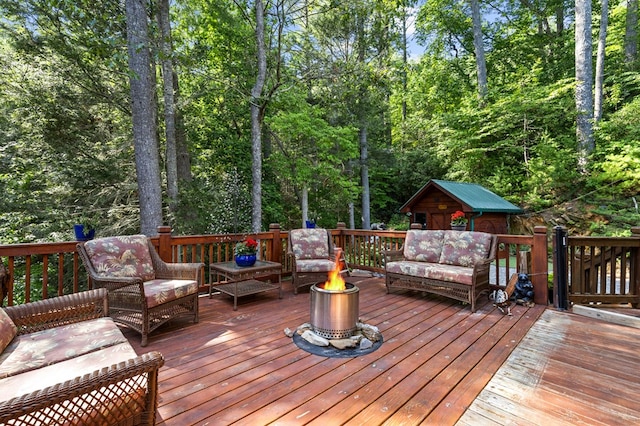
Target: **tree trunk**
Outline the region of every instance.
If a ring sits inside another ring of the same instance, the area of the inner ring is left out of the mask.
[[[302,189],[301,203],[302,219],[302,227],[305,228],[306,226],[306,222],[309,218],[308,217],[308,189],[305,184]]]
[[[598,41],[595,86],[595,94],[594,117],[595,122],[601,121],[602,113],[603,90],[604,76],[605,54],[608,20],[608,0],[602,0],[601,20]]]
[[[176,129],[174,88],[175,86],[172,58],[173,54],[169,13],[169,0],[158,0],[157,18],[160,34],[160,40],[159,42],[161,54],[160,58],[162,67],[165,127],[166,149],[166,164],[167,194],[169,201],[169,207],[173,211],[177,205],[178,191],[177,154]]]
[[[590,0],[575,0],[575,62],[576,84],[575,95],[577,118],[576,134],[577,138],[578,168],[581,173],[587,173],[588,157],[595,148],[592,119],[593,113],[592,80],[593,82],[592,55],[591,14],[592,10]]]
[[[638,18],[638,0],[627,0],[626,25],[624,42],[625,54],[625,62],[630,66],[634,64],[637,59],[637,48],[638,38],[637,34]]]
[[[360,148],[361,174],[362,196],[362,229],[370,229],[370,193],[368,169],[368,150],[367,127],[363,125],[360,129],[359,134]]]
[[[266,54],[264,42],[264,10],[262,0],[256,0],[255,4],[256,18],[257,67],[257,71],[256,81],[251,92],[251,125],[252,147],[252,228],[253,232],[260,232],[262,219],[261,179],[262,171],[262,154],[260,109],[261,97],[266,77]]]
[[[140,224],[142,234],[153,235],[157,234],[157,227],[162,224],[162,200],[159,156],[155,122],[155,100],[151,65],[151,57],[148,44],[149,40],[147,19],[146,2],[139,0],[126,0],[126,10],[128,61],[130,70],[130,87],[132,111],[133,141],[134,145],[140,210]]]
[[[177,167],[178,182],[183,181],[191,182],[192,178],[190,156],[187,144],[186,133],[184,123],[184,119],[182,114],[180,108],[175,108],[176,137]],[[174,81],[174,99],[175,105],[178,105],[181,97],[180,92],[178,78],[174,71],[173,83]]]
[[[349,229],[355,229],[355,206],[354,202],[350,202],[348,203],[349,217]]]
[[[471,4],[473,29],[474,46],[476,62],[478,90],[478,94],[479,98],[482,102],[486,96],[488,88],[487,79],[487,71],[483,43],[483,39],[479,1],[477,0],[470,0]]]

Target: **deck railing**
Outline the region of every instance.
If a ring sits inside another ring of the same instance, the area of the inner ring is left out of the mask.
[[[567,237],[567,268],[568,298],[570,302],[581,304],[598,303],[613,303],[618,304],[629,303],[637,307],[640,303],[640,227],[634,227],[631,238],[594,237],[572,236]]]
[[[76,242],[0,245],[0,259],[7,265],[10,277],[5,290],[3,303],[12,305],[91,289],[91,284],[81,264],[76,249]],[[249,236],[260,242],[259,256],[263,259],[283,263],[283,276],[291,273],[291,261],[286,254],[288,232],[281,230],[278,224],[272,224],[268,231],[255,234],[236,234],[177,236],[172,235],[170,227],[164,226],[158,228],[158,235],[152,239],[160,255],[165,261],[182,263],[187,262],[201,262],[206,265],[215,262],[232,260],[235,243]],[[498,235],[499,248],[491,279],[492,284],[505,285],[511,275],[525,268],[530,275],[536,291],[535,303],[547,303],[547,281],[549,254],[547,228],[539,225],[532,235]],[[335,245],[343,249],[350,268],[384,274],[383,249],[399,249],[404,242],[405,231],[377,231],[348,229],[340,222],[331,232]],[[204,270],[205,286],[209,281],[209,272],[206,266]]]

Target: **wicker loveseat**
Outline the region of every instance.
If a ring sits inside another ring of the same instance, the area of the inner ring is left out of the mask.
[[[489,290],[489,271],[491,262],[495,259],[497,240],[495,236],[487,233],[479,232],[444,230],[408,230],[402,249],[384,252],[387,293],[393,288],[412,289],[441,295],[471,304],[471,311],[475,313],[477,297],[482,293]]]
[[[106,288],[109,292],[109,314],[117,323],[125,325],[141,333],[141,346],[146,346],[149,333],[168,321],[180,317],[187,317],[198,323],[198,292],[201,280],[202,263],[167,263],[162,260],[146,235],[130,235],[101,238],[77,244],[77,250],[92,281],[94,288]]]
[[[108,300],[106,289],[98,289],[0,309],[0,424],[25,425],[57,424],[72,425],[105,425],[110,424],[155,425],[158,369],[165,363],[160,352],[151,352],[138,356],[111,318],[106,317]]]

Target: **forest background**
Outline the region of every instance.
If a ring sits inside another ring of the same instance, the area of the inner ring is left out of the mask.
[[[640,81],[637,52],[637,0],[596,2],[552,0],[529,1],[379,0],[228,1],[176,0],[140,1],[0,0],[0,243],[71,240],[73,223],[92,223],[100,236],[155,231],[156,225],[169,224],[180,235],[266,230],[269,223],[280,223],[283,229],[298,228],[308,219],[330,229],[340,220],[349,226],[368,229],[372,222],[383,222],[398,230],[409,225],[397,209],[431,178],[479,183],[526,210],[520,221],[524,230],[529,223],[563,224],[582,234],[627,235],[640,218],[636,199],[640,181]]]

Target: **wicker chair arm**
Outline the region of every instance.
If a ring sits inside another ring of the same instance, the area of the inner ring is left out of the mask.
[[[64,403],[67,411],[72,415],[86,412],[89,405],[92,411],[99,413],[107,413],[111,410],[116,410],[120,407],[127,409],[128,392],[132,383],[139,382],[139,376],[147,374],[148,389],[157,389],[157,372],[164,363],[164,357],[158,352],[150,352],[126,361],[97,370],[92,373],[21,396],[0,403],[0,424],[5,424],[24,415],[43,410],[56,404]],[[40,420],[46,419],[47,414],[56,417],[47,419],[53,423],[57,423],[65,419],[59,419],[56,411],[47,410],[35,415]],[[152,413],[146,413],[150,418],[148,423],[153,424],[155,413],[155,405]],[[88,395],[94,391],[104,398]],[[157,400],[156,395],[148,395],[153,401]],[[103,422],[110,421],[108,416]]]
[[[205,265],[202,263],[162,263],[164,264],[156,268],[155,273],[157,279],[181,279],[198,280],[200,272]]]
[[[24,334],[52,328],[66,324],[79,322],[106,316],[108,312],[108,303],[107,292],[104,288],[91,290],[23,304],[19,305],[6,307],[5,311],[10,317],[18,329],[18,334]]]

